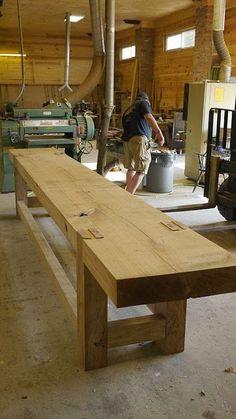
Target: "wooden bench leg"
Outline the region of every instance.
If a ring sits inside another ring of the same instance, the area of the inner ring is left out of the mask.
[[[107,296],[88,269],[84,265],[84,278],[80,278],[78,284],[78,332],[79,356],[80,368],[84,370],[90,370],[107,366],[107,305]]]
[[[166,321],[165,332],[165,339],[159,343],[162,354],[172,354],[182,352],[184,351],[185,337],[186,315],[187,300],[180,300],[178,301],[168,302],[164,303],[160,303],[148,306],[150,310],[156,314],[160,314],[163,315]]]
[[[18,216],[19,216],[17,206],[17,201],[24,201],[27,206],[27,185],[25,181],[22,177],[18,172],[19,171],[15,170],[15,191],[16,207],[16,211]]]

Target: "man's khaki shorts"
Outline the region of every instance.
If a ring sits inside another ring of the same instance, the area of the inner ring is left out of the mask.
[[[127,169],[137,171],[135,172],[147,173],[151,160],[151,154],[148,140],[146,136],[135,136],[130,139],[124,143],[124,167]]]

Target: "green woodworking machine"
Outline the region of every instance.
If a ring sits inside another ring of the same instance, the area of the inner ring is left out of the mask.
[[[8,155],[9,148],[53,147],[52,146],[65,148],[65,153],[72,157],[76,157],[76,146],[80,140],[91,140],[94,136],[94,124],[91,116],[84,114],[73,115],[71,107],[66,103],[51,103],[44,107],[39,109],[22,109],[12,106],[8,107],[7,111],[4,116],[0,121],[0,192],[10,192],[15,190],[14,179],[14,170]]]

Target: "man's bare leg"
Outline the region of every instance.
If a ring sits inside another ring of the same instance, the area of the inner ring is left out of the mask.
[[[126,173],[126,188],[124,189],[128,190],[127,189],[131,183],[132,179],[136,172],[133,170],[128,169]]]
[[[134,194],[141,183],[143,179],[144,175],[144,173],[140,172],[136,172],[131,178],[129,182],[127,180],[127,184],[126,189],[129,193]]]

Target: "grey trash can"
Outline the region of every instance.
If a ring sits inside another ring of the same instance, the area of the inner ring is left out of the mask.
[[[146,178],[146,189],[151,192],[163,193],[167,193],[173,190],[174,167],[175,153],[168,151],[164,152],[152,151],[151,154],[151,161],[148,172]]]

